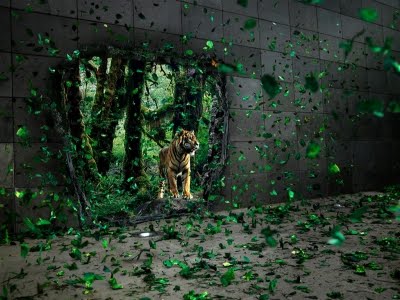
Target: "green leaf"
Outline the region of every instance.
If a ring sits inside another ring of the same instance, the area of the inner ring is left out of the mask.
[[[123,286],[122,285],[117,283],[117,280],[113,277],[109,279],[109,283],[110,285],[113,290],[123,289]]]
[[[270,226],[268,226],[268,227],[261,230],[261,234],[263,234],[266,240],[266,243],[271,247],[276,247],[277,243],[277,242],[273,236],[278,231],[274,230],[271,230]]]
[[[354,273],[358,275],[362,275],[364,276],[366,275],[365,268],[364,266],[360,265],[356,265],[356,267]]]
[[[318,91],[319,89],[319,84],[317,78],[311,73],[312,74],[308,74],[305,78],[305,83],[304,88],[307,90],[309,90],[314,93]]]
[[[248,0],[237,0],[237,4],[245,8],[248,6]]]
[[[262,86],[264,90],[265,90],[270,97],[271,100],[281,92],[282,88],[278,83],[274,77],[268,74],[264,74],[261,79]]]
[[[344,235],[340,232],[340,228],[339,226],[335,226],[332,230],[331,234],[332,240],[331,238],[328,242],[328,244],[337,246],[341,246],[345,240],[345,239]]]
[[[357,103],[357,111],[363,113],[371,113],[376,116],[379,117],[383,117],[384,115],[384,104],[383,100],[377,99],[366,99],[368,100],[361,101]]]
[[[40,226],[51,225],[51,222],[50,221],[45,219],[39,218],[37,222],[36,223],[37,226]]]
[[[107,239],[103,239],[102,241],[102,245],[104,249],[107,249],[108,248],[108,244],[109,244]]]
[[[235,268],[229,268],[228,271],[223,274],[220,279],[221,282],[224,287],[229,286],[234,279],[235,278],[234,269]]]
[[[257,21],[255,19],[251,18],[250,18],[246,20],[244,24],[244,29],[249,30],[250,30],[256,27],[257,25]]]
[[[194,293],[196,292],[192,290],[188,293],[183,295],[183,299],[186,300],[204,300],[209,299],[208,294],[208,292],[206,291],[200,294]]]
[[[340,173],[340,169],[338,165],[333,163],[330,163],[328,167],[328,170],[329,174],[335,174]]]
[[[378,14],[376,10],[372,8],[363,8],[359,10],[359,15],[361,19],[367,22],[373,22],[377,20],[378,16]]]
[[[25,140],[29,138],[29,132],[26,126],[23,126],[21,127],[17,130],[16,135],[22,139]]]
[[[269,284],[268,288],[269,292],[273,294],[275,292],[277,284],[277,280],[276,278],[272,280],[269,283]]]
[[[306,150],[306,157],[312,159],[317,158],[321,150],[321,148],[319,144],[311,140]]]
[[[19,246],[21,246],[21,251],[20,253],[21,257],[26,258],[29,252],[29,245],[25,243],[23,243]]]
[[[222,64],[218,64],[218,71],[224,73],[231,73],[235,71],[235,66],[233,66],[228,64],[224,64],[220,63]]]
[[[213,41],[209,40],[206,42],[207,49],[208,48],[209,49],[213,49],[214,45]]]

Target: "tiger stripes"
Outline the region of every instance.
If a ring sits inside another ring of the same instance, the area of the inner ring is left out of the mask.
[[[199,144],[193,131],[182,130],[176,134],[176,135],[170,146],[160,150],[159,156],[160,160],[159,167],[160,176],[162,177],[162,181],[160,183],[158,198],[163,198],[165,191],[165,181],[167,181],[170,192],[174,198],[178,198],[179,194],[177,184],[177,177],[181,176],[183,184],[183,197],[187,199],[191,199],[193,198],[190,192],[190,157],[194,155],[195,151],[199,148]]]

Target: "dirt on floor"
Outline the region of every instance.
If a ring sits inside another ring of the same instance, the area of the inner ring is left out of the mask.
[[[400,235],[398,219],[398,200],[387,194],[363,193],[300,202],[211,214],[207,216],[193,216],[141,224],[136,227],[116,228],[101,228],[84,233],[70,230],[67,235],[46,240],[30,239],[0,247],[0,299],[109,299],[345,299],[400,299]]]

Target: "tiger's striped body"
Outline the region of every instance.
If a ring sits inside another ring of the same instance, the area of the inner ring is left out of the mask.
[[[190,158],[195,152],[199,148],[199,144],[195,136],[193,131],[182,130],[181,132],[177,133],[170,146],[161,149],[159,155],[160,159],[159,168],[160,176],[167,180],[170,192],[174,198],[178,198],[179,196],[177,185],[177,177],[181,176],[183,184],[183,197],[189,199],[193,198],[190,192]],[[164,194],[165,180],[162,180],[159,193],[158,198],[163,198]]]

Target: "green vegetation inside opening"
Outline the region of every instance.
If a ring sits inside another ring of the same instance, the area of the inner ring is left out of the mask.
[[[174,110],[176,90],[177,72],[181,77],[186,70],[181,66],[177,69],[165,64],[147,63],[144,70],[144,81],[141,96],[141,113],[140,117],[142,129],[141,142],[142,164],[145,175],[141,178],[142,188],[140,188],[136,179],[132,178],[133,193],[128,191],[123,187],[124,181],[123,167],[126,151],[125,146],[127,137],[125,127],[127,116],[127,108],[122,106],[117,115],[99,120],[99,114],[103,114],[104,106],[96,111],[96,105],[98,89],[97,83],[102,62],[100,57],[94,57],[88,61],[90,68],[81,65],[80,69],[81,81],[80,91],[82,95],[81,111],[86,133],[93,149],[93,155],[96,159],[96,145],[101,143],[94,137],[95,126],[100,122],[104,123],[104,128],[109,128],[112,120],[117,121],[113,135],[109,170],[101,175],[99,173],[99,180],[85,180],[85,190],[93,204],[94,215],[98,217],[105,217],[109,215],[131,215],[136,207],[145,202],[156,198],[158,191],[160,179],[158,168],[159,160],[159,152],[162,146],[168,146],[174,135]],[[215,83],[212,78],[207,78],[202,84],[202,114],[198,121],[198,130],[196,134],[200,147],[192,161],[191,193],[198,197],[202,198],[202,189],[200,185],[201,176],[204,172],[203,168],[207,161],[208,147],[209,125],[211,121],[210,113]],[[126,82],[132,74],[127,64],[122,71],[125,80],[124,86],[115,91],[117,101],[122,102],[127,93]],[[106,80],[112,80],[112,58],[107,58]],[[103,93],[107,95],[107,89],[110,82],[106,82]],[[149,118],[156,113],[162,117],[156,118]],[[98,140],[105,139],[100,133]]]

